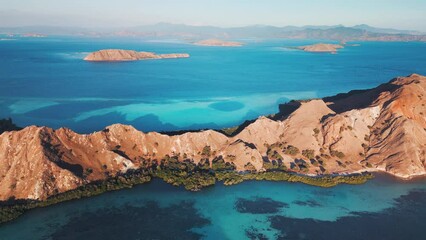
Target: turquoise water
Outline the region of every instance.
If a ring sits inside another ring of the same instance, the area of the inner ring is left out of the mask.
[[[99,196],[60,204],[42,209],[32,210],[17,220],[0,227],[0,239],[49,239],[49,236],[55,236],[51,239],[66,239],[77,236],[83,236],[83,239],[111,239],[102,235],[102,231],[107,231],[111,227],[130,239],[138,239],[137,231],[142,231],[150,221],[158,224],[150,228],[154,233],[167,232],[177,234],[181,231],[188,231],[202,234],[193,239],[248,239],[249,232],[255,232],[263,236],[267,239],[277,239],[280,235],[279,230],[271,227],[271,216],[283,216],[298,221],[313,219],[320,222],[330,223],[335,222],[343,217],[352,217],[362,222],[364,218],[354,212],[384,214],[397,203],[397,199],[413,191],[419,191],[426,196],[426,185],[424,181],[400,182],[385,176],[380,176],[363,185],[341,185],[331,188],[321,188],[298,183],[278,182],[260,182],[252,181],[233,186],[226,187],[220,184],[205,189],[200,192],[188,192],[181,188],[174,187],[158,180],[129,189],[106,193]],[[241,199],[258,202],[253,209],[258,210],[262,208],[260,199],[271,199],[269,201],[283,203],[284,207],[261,213],[239,210],[235,205]],[[142,208],[151,201],[159,205],[154,207],[155,212],[143,217],[143,222],[138,222],[134,218],[124,219],[117,219],[111,212],[116,211],[127,216],[141,208],[142,215],[148,210]],[[181,230],[178,226],[168,225],[164,220],[159,223],[155,219],[165,219],[180,218],[184,221],[188,220],[192,225],[204,218],[207,223],[203,225]],[[423,215],[426,208],[426,197],[421,199],[416,199],[417,203],[422,206],[413,211]],[[181,207],[182,202],[192,202],[192,208],[187,208],[175,216],[172,211],[177,211]],[[424,215],[416,216],[413,218],[424,222]],[[411,222],[399,222],[400,228],[405,224],[410,226]],[[393,226],[388,226],[388,230],[392,231]],[[129,208],[133,208],[132,212],[126,212]],[[105,221],[106,226],[102,226],[101,221]],[[167,209],[166,213],[160,209]]]
[[[312,43],[319,41],[284,40],[248,41],[247,45],[239,48],[209,47],[195,46],[177,41],[149,42],[140,40],[112,39],[53,38],[42,39],[19,39],[15,41],[0,41],[0,117],[11,117],[21,126],[33,124],[50,126],[55,128],[66,126],[80,132],[90,132],[118,122],[131,124],[144,131],[156,130],[161,131],[168,130],[229,127],[258,116],[278,112],[277,104],[296,99],[321,97],[355,89],[371,88],[388,81],[395,76],[403,76],[416,72],[425,75],[426,43],[409,43],[361,42],[361,46],[344,48],[337,54],[315,54],[284,48]],[[119,63],[92,63],[81,60],[87,53],[106,48],[120,48],[161,53],[186,52],[192,56],[188,59],[153,60]]]

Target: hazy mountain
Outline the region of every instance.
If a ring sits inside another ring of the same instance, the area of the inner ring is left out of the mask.
[[[241,38],[276,38],[299,39],[321,39],[341,41],[361,40],[364,41],[426,41],[426,36],[416,32],[401,30],[376,28],[365,25],[358,25],[354,27],[345,27],[341,25],[325,26],[301,26],[303,27],[291,26],[280,27],[264,25],[256,25],[241,27],[224,28],[211,26],[192,26],[180,24],[159,23],[154,25],[133,27],[129,28],[113,33],[114,35],[123,36],[134,36],[158,38],[166,37],[190,39],[211,38],[228,38],[232,39]]]
[[[103,29],[95,28],[60,27],[44,26],[14,27],[16,28],[0,28],[0,34],[15,34],[36,33],[48,35],[69,35],[105,37],[137,37],[154,39],[169,38],[174,38],[188,40],[193,40],[211,38],[223,38],[227,39],[250,38],[259,38],[263,39],[272,38],[301,39],[320,39],[342,41],[426,41],[426,35],[414,31],[379,28],[372,27],[367,25],[357,25],[353,27],[346,27],[342,25],[324,26],[288,26],[280,27],[265,25],[256,25],[241,27],[233,27],[227,28],[211,26],[194,26],[182,24],[158,23],[159,24],[130,27]]]
[[[3,34],[17,34],[36,33],[48,35],[76,35],[80,33],[87,33],[91,31],[89,29],[74,27],[49,26],[26,26],[24,27],[0,27],[0,33]]]
[[[379,28],[373,27],[365,24],[361,24],[359,25],[352,26],[354,27],[352,28],[364,30],[371,32],[379,33],[394,34],[402,34],[419,35],[426,34],[418,31],[407,30],[403,30],[388,28]]]

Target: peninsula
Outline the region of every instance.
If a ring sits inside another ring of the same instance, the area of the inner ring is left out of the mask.
[[[243,43],[239,42],[225,41],[217,39],[209,39],[200,41],[194,43],[194,45],[205,46],[212,46],[229,47],[239,47],[244,45]]]
[[[131,50],[113,49],[106,49],[91,53],[84,58],[84,60],[89,61],[103,62],[104,61],[132,61],[152,59],[160,59],[181,58],[188,58],[190,54],[184,53],[158,54],[151,52],[139,52]]]
[[[321,52],[332,53],[336,53],[338,49],[341,49],[345,47],[343,45],[335,44],[329,44],[320,43],[316,44],[304,46],[302,46],[296,48],[307,52]]]
[[[408,179],[426,174],[426,77],[413,74],[407,77],[398,77],[373,89],[353,91],[327,98],[290,102],[279,106],[279,113],[247,122],[239,127],[219,131],[209,130],[172,135],[140,132],[131,126],[116,124],[91,134],[78,134],[67,128],[53,129],[46,127],[30,126],[21,130],[7,131],[0,135],[0,201],[0,222],[8,221],[18,216],[26,210],[67,200],[90,196],[146,182],[154,178],[160,178],[169,183],[192,190],[197,190],[221,180],[228,185],[251,179],[299,182],[327,187],[341,183],[356,184],[362,183],[372,176],[369,172],[384,172],[402,179]],[[8,121],[8,126],[16,127]]]

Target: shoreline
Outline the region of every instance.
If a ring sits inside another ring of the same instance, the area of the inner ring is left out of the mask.
[[[0,226],[10,223],[19,218],[25,213],[34,209],[47,207],[65,202],[69,202],[100,195],[104,193],[128,189],[155,181],[162,181],[167,184],[180,188],[185,191],[201,191],[205,188],[209,187],[213,187],[217,184],[221,184],[226,187],[249,181],[264,181],[277,182],[300,183],[323,188],[330,188],[342,184],[357,185],[361,185],[378,177],[384,177],[392,181],[396,181],[400,183],[406,183],[426,180],[426,175],[418,176],[409,179],[398,177],[390,173],[379,170],[375,171],[368,171],[339,174],[309,175],[300,174],[296,172],[283,171],[248,172],[226,171],[214,171],[210,170],[204,171],[196,171],[191,174],[206,174],[213,177],[213,181],[200,185],[195,188],[189,188],[178,178],[167,178],[164,174],[173,169],[166,169],[163,171],[157,171],[152,168],[148,169],[139,169],[100,181],[92,182],[72,190],[54,195],[44,200],[20,199],[5,201],[0,201]]]
[[[367,172],[341,175],[335,174],[311,176],[285,171],[243,172],[239,172],[231,170],[215,170],[201,168],[189,173],[190,175],[184,177],[181,171],[171,168],[163,168],[163,170],[157,170],[157,166],[153,166],[155,167],[139,169],[110,178],[104,180],[91,182],[75,189],[54,195],[44,200],[24,199],[13,199],[6,201],[0,201],[0,226],[17,219],[22,215],[33,209],[47,207],[64,202],[73,201],[84,198],[100,195],[107,192],[118,191],[123,189],[130,188],[150,182],[154,180],[161,180],[166,183],[177,187],[181,187],[186,191],[200,191],[207,187],[215,186],[218,183],[228,186],[239,184],[246,181],[269,181],[295,183],[301,183],[324,188],[333,187],[342,184],[361,185],[374,178],[374,174]]]

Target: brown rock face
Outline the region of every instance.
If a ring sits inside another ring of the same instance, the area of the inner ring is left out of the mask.
[[[148,59],[157,59],[180,58],[188,58],[190,54],[183,53],[179,54],[175,53],[169,54],[160,54],[158,55],[154,53],[150,52],[139,52],[131,50],[111,49],[105,49],[107,50],[102,50],[91,53],[83,59],[89,61],[134,61]]]
[[[382,110],[378,118],[372,126],[372,133],[370,139],[370,148],[366,160],[373,163],[376,167],[400,177],[407,177],[425,174],[426,153],[426,90],[425,77],[417,75],[412,75],[408,78],[398,78],[391,83],[399,87],[394,91],[386,94],[382,94],[381,98],[374,104],[382,106]]]
[[[102,131],[86,135],[82,135],[65,128],[54,130],[49,128],[31,126],[19,131],[9,131],[0,135],[0,201],[13,197],[27,199],[44,199],[57,193],[73,189],[89,182],[102,179],[163,159],[166,155],[178,156],[178,160],[191,159],[197,164],[201,159],[222,156],[225,161],[234,163],[238,171],[244,171],[249,162],[258,171],[264,170],[264,161],[282,161],[288,169],[305,174],[315,175],[323,173],[352,173],[366,171],[383,171],[402,178],[409,178],[420,175],[426,175],[426,106],[426,76],[412,75],[408,77],[398,78],[371,90],[356,91],[322,99],[294,102],[280,106],[281,112],[272,118],[261,117],[232,136],[228,136],[213,130],[187,133],[171,136],[153,132],[143,133],[130,126],[115,124]],[[305,162],[305,168],[300,167],[300,161]]]
[[[321,43],[312,45],[305,46],[301,46],[297,48],[308,52],[326,52],[333,53],[337,52],[338,49],[345,48],[341,45],[335,44],[326,44]]]
[[[0,199],[4,200],[11,197],[20,198],[41,199],[53,194],[75,188],[84,183],[83,180],[65,167],[70,165],[66,161],[62,161],[59,154],[49,150],[50,139],[46,139],[46,134],[52,133],[52,130],[44,127],[37,127],[31,126],[20,131],[3,133],[0,138],[0,149],[3,149],[0,153],[1,164],[0,171]]]
[[[195,43],[194,44],[194,45],[205,46],[213,46],[230,47],[238,47],[243,46],[243,43],[239,42],[223,41],[224,40],[214,39],[208,39],[206,40],[199,41]]]

